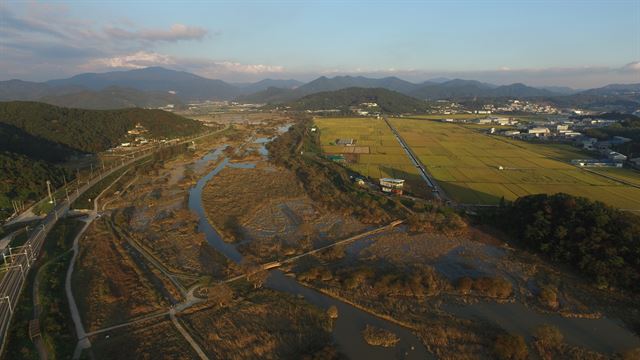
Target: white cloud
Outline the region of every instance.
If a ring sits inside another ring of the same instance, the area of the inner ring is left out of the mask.
[[[623,71],[640,72],[640,61],[637,61],[626,64],[624,67],[623,65],[622,69]]]
[[[110,68],[137,69],[150,66],[167,65],[171,65],[175,64],[175,60],[170,56],[152,52],[139,51],[135,53],[126,55],[94,59],[81,67],[87,70]]]
[[[137,69],[152,66],[167,66],[195,73],[203,76],[212,78],[219,77],[226,77],[230,75],[251,76],[259,76],[263,74],[271,74],[282,73],[285,71],[284,67],[276,65],[254,64],[248,64],[232,61],[196,58],[181,58],[155,52],[139,51],[133,53],[107,57],[95,58],[82,65],[80,68],[86,71],[99,71],[113,69]]]
[[[116,27],[109,27],[104,29],[104,31],[107,35],[117,39],[130,40],[157,41],[161,41],[174,42],[184,40],[201,40],[208,34],[207,30],[201,27],[189,26],[182,24],[173,24],[168,30],[156,29],[144,29],[132,31]]]
[[[224,61],[220,62],[212,61],[211,64],[212,67],[219,68],[227,71],[234,72],[250,74],[277,73],[284,72],[284,66],[278,66],[259,64],[243,64],[238,62],[234,62]]]

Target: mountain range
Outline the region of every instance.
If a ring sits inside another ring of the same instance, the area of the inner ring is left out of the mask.
[[[157,67],[150,67],[135,70],[80,74],[73,77],[42,82],[31,82],[19,80],[0,81],[0,101],[17,100],[36,100],[62,106],[96,109],[109,109],[131,107],[158,107],[169,104],[180,105],[191,101],[206,100],[231,100],[256,103],[287,103],[317,93],[356,87],[363,88],[383,88],[422,100],[455,100],[481,98],[513,98],[520,99],[537,98],[569,105],[585,101],[589,104],[617,104],[622,107],[632,109],[640,104],[640,84],[613,84],[601,88],[579,91],[564,87],[537,88],[518,83],[507,85],[496,85],[473,80],[438,78],[419,83],[413,83],[396,77],[374,78],[351,76],[320,77],[307,83],[294,80],[279,80],[267,79],[254,83],[228,83],[222,80],[210,79],[186,72]]]

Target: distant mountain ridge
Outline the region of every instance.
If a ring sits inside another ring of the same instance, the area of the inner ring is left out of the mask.
[[[131,108],[157,108],[171,105],[175,108],[180,108],[184,106],[182,101],[175,95],[168,92],[154,91],[143,91],[115,86],[111,86],[98,91],[88,90],[84,90],[57,95],[50,95],[40,98],[39,101],[49,104],[64,107],[100,110]]]
[[[77,75],[67,79],[50,80],[45,83],[54,87],[74,85],[93,90],[101,90],[111,86],[124,87],[144,91],[154,91],[173,92],[182,100],[230,99],[241,93],[236,87],[221,80],[209,79],[186,72],[166,69],[159,67],[147,67],[147,68],[124,71],[116,71],[104,73],[89,73]]]
[[[306,83],[295,80],[266,79],[258,82],[233,84],[220,80],[210,79],[186,72],[157,67],[149,67],[141,69],[81,74],[65,79],[52,80],[41,83],[16,80],[0,81],[0,101],[17,100],[37,100],[59,105],[100,109],[128,107],[155,107],[201,100],[232,100],[255,103],[285,103],[316,93],[356,87],[363,88],[382,88],[394,91],[422,100],[460,100],[480,98],[509,98],[526,99],[530,98],[551,99],[556,103],[577,104],[584,98],[587,104],[616,104],[619,99],[623,108],[633,108],[638,95],[638,84],[613,84],[601,88],[579,91],[564,87],[533,87],[518,83],[500,86],[472,80],[436,78],[420,83],[413,83],[396,77],[374,78],[347,75],[331,77],[322,76]],[[72,94],[76,94],[87,101],[77,101]]]
[[[266,90],[272,87],[284,89],[294,89],[304,84],[303,82],[297,80],[291,79],[286,80],[272,79],[266,79],[253,83],[237,83],[233,85],[239,88],[243,94],[249,94],[258,92]]]

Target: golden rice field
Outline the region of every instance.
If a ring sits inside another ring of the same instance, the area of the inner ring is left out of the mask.
[[[449,196],[460,203],[477,204],[497,204],[502,196],[509,201],[528,194],[563,192],[602,201],[611,205],[624,209],[640,210],[640,189],[625,184],[619,181],[574,167],[566,161],[575,158],[585,158],[584,154],[569,146],[544,145],[528,143],[484,134],[459,125],[426,120],[406,119],[390,119],[408,144]],[[619,179],[625,179],[629,183],[640,183],[640,173],[629,170],[597,170],[600,172],[611,173]]]
[[[366,118],[322,118],[315,121],[320,133],[320,140],[323,153],[328,154],[344,154],[347,159],[346,166],[363,175],[376,179],[386,177],[401,178],[407,180],[409,186],[415,191],[427,191],[415,168],[384,121],[380,119]],[[355,146],[336,146],[336,139],[356,139]]]

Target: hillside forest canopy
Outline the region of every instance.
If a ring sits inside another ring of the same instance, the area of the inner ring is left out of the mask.
[[[36,102],[13,101],[15,102],[0,102],[0,170],[2,174],[0,181],[0,219],[6,218],[13,212],[11,200],[19,200],[29,202],[42,198],[46,193],[46,180],[50,180],[54,188],[61,186],[66,175],[66,180],[71,180],[74,174],[64,169],[62,164],[73,156],[104,151],[121,143],[127,135],[127,131],[139,124],[146,128],[150,138],[169,138],[193,135],[206,129],[201,123],[164,111],[133,108],[120,110],[91,110],[64,108]]]

